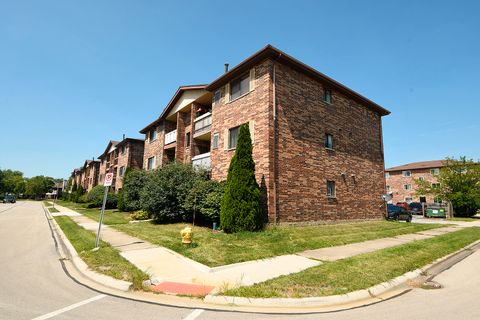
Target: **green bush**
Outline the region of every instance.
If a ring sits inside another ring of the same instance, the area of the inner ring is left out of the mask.
[[[86,202],[92,203],[91,204],[91,206],[96,207],[101,207],[103,203],[103,199],[105,190],[105,187],[100,185],[96,185],[86,196]],[[117,207],[118,197],[115,193],[111,192],[109,192],[107,196],[106,207],[108,209],[113,209]]]
[[[149,219],[149,214],[147,212],[140,210],[136,210],[138,211],[135,211],[130,214],[130,218],[133,220],[145,220]]]
[[[253,231],[260,230],[263,226],[263,220],[260,199],[261,194],[259,186],[255,178],[255,165],[252,155],[252,143],[248,125],[243,124],[240,128],[235,154],[232,159],[229,166],[225,192],[221,205],[220,224],[224,231],[228,233],[243,231]]]
[[[145,184],[147,177],[146,171],[135,169],[127,169],[127,170],[123,179],[122,197],[123,205],[123,211],[134,211],[139,210],[142,208],[140,200],[140,194]]]
[[[219,222],[220,216],[220,208],[225,189],[225,182],[220,182],[213,180],[209,180],[197,179],[184,201],[183,206],[186,212],[192,213],[195,205],[196,215],[196,220],[201,223],[206,223]]]
[[[119,211],[123,212],[127,211],[125,206],[124,195],[124,191],[122,187],[121,191],[120,189],[117,195],[118,195],[117,207]]]
[[[166,165],[161,168],[155,170],[147,175],[145,185],[140,193],[140,200],[142,209],[152,216],[155,222],[172,222],[184,220],[190,215],[183,207],[184,200],[188,194],[199,174],[193,169],[191,165],[183,164],[174,162]]]

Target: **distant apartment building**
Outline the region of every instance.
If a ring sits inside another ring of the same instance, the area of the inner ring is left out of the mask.
[[[441,200],[428,195],[417,195],[417,185],[414,180],[425,180],[433,186],[438,185],[438,175],[442,167],[446,166],[446,161],[440,160],[433,160],[435,161],[416,162],[385,169],[386,191],[393,196],[392,197],[391,203],[404,202],[425,202],[430,203],[441,202]]]
[[[112,191],[117,192],[122,188],[122,180],[127,168],[135,168],[140,169],[142,168],[144,145],[144,139],[125,138],[121,141],[110,141],[105,150],[98,158],[100,160],[99,171],[98,184],[103,184],[106,173],[113,173],[113,182],[111,188]]]
[[[100,167],[100,161],[96,160],[92,159],[94,160],[86,160],[82,169],[84,173],[83,184],[82,186],[86,192],[88,192],[94,188],[98,183],[98,179]]]
[[[148,171],[174,160],[208,168],[213,179],[222,180],[226,179],[228,167],[235,150],[240,125],[248,123],[251,133],[257,180],[265,194],[265,210],[270,223],[290,223],[316,221],[375,219],[383,217],[385,213],[385,205],[381,197],[385,188],[381,117],[391,113],[377,104],[272,46],[268,45],[207,85],[181,86],[158,118],[140,131],[145,135],[143,166]]]

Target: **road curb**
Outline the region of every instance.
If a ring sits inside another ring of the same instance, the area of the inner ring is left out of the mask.
[[[420,277],[425,274],[428,275],[428,271],[435,266],[452,258],[452,265],[457,263],[454,257],[475,246],[480,243],[480,239],[450,254],[435,260],[435,261],[421,268],[406,273],[391,280],[376,285],[369,288],[338,295],[319,297],[297,298],[251,298],[216,295],[207,295],[204,299],[204,303],[215,305],[246,307],[269,308],[280,308],[284,307],[297,308],[329,308],[330,310],[342,310],[351,305],[360,306],[372,304],[406,292],[412,289],[408,284],[411,281]]]
[[[59,252],[61,259],[66,259],[70,260],[77,271],[90,280],[109,288],[126,292],[131,290],[134,285],[130,282],[116,279],[96,272],[90,269],[86,263],[81,259],[76,250],[70,242],[56,221],[45,206],[42,204],[44,210],[47,218],[52,228],[53,234],[59,244]]]

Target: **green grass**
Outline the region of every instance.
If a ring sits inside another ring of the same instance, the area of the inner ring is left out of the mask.
[[[99,221],[101,212],[101,209],[97,208],[86,208],[81,204],[59,200],[57,203],[60,205],[76,211],[96,221]],[[107,225],[124,224],[130,222],[130,217],[129,213],[125,212],[121,212],[115,209],[105,210],[103,224]]]
[[[137,268],[121,256],[118,251],[105,242],[101,241],[99,250],[95,251],[91,251],[95,246],[96,235],[93,233],[79,226],[68,216],[60,216],[55,219],[77,251],[79,255],[91,269],[114,278],[127,281],[132,282],[134,289],[138,290],[142,289],[142,281],[149,279],[148,275]]]
[[[53,204],[49,201],[44,200],[43,203],[45,207],[48,207],[52,205]]]
[[[451,221],[458,221],[469,222],[480,221],[480,217],[452,217],[454,218],[449,218],[446,220]]]
[[[408,272],[424,266],[442,257],[458,250],[475,241],[480,239],[480,228],[472,227],[426,240],[416,241],[407,244],[349,258],[333,262],[326,262],[322,265],[291,275],[284,276],[251,286],[228,290],[224,294],[231,296],[254,297],[291,297],[296,298],[322,296],[342,294],[370,287],[389,280]]]
[[[411,233],[446,226],[444,225],[418,224],[386,221],[372,221],[368,222],[347,223],[332,225],[270,227],[262,232],[244,232],[235,234],[213,233],[211,229],[200,227],[194,227],[194,244],[187,246],[181,244],[180,230],[187,224],[156,225],[150,222],[143,222],[132,224],[118,224],[113,227],[126,233],[158,245],[166,247],[194,260],[212,267],[287,254],[297,253],[309,249],[328,247]]]
[[[57,211],[57,209],[53,207],[49,207],[48,209],[50,213],[60,212],[59,211],[58,209]]]

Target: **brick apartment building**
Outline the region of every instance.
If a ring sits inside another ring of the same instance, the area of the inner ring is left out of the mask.
[[[233,68],[208,85],[184,86],[179,88],[158,119],[139,131],[145,135],[144,168],[150,170],[172,160],[210,168],[212,179],[222,180],[226,179],[228,167],[235,150],[239,125],[248,123],[251,132],[257,180],[266,193],[266,206],[269,222],[274,223],[337,220],[377,219],[385,215],[385,205],[380,196],[385,193],[384,162],[381,117],[391,113],[384,108],[272,46],[268,45]]]
[[[100,161],[96,160],[92,159],[94,160],[86,160],[82,169],[84,174],[82,186],[86,192],[88,192],[94,187],[98,184],[98,178],[100,166]]]
[[[100,161],[99,169],[98,184],[103,184],[106,173],[113,173],[113,181],[111,189],[112,191],[117,192],[122,188],[122,179],[128,167],[141,169],[142,167],[144,147],[144,139],[125,138],[121,141],[109,141],[109,142],[104,152],[98,158]]]
[[[434,161],[417,162],[389,168],[385,170],[386,189],[388,193],[392,195],[391,203],[404,202],[428,202],[426,203],[442,202],[438,199],[434,199],[432,196],[424,195],[416,195],[417,187],[414,180],[418,179],[427,181],[433,185],[438,184],[438,180],[437,177],[440,171],[440,169],[446,165],[446,161],[440,160],[432,160]]]

